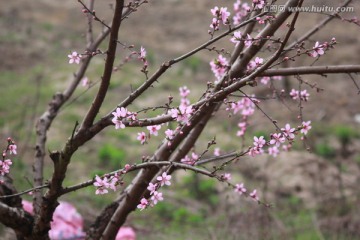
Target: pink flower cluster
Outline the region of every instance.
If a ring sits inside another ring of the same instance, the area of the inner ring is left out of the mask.
[[[288,151],[291,147],[292,141],[295,139],[296,129],[291,127],[290,124],[286,124],[284,128],[281,128],[281,132],[279,133],[274,133],[270,134],[270,141],[266,142],[264,136],[256,137],[255,135],[253,144],[254,146],[249,149],[248,155],[252,156],[253,157],[257,155],[259,155],[265,152],[263,148],[263,147],[268,146],[268,154],[274,156],[272,157],[276,157],[279,153],[280,151],[279,149],[282,144],[283,151]],[[302,125],[298,127],[298,128],[303,135],[306,135],[311,128],[311,121],[306,121],[308,122],[302,122]],[[288,140],[291,142],[287,145],[285,145],[286,140]]]
[[[154,183],[149,183],[149,184],[147,188],[150,192],[150,199],[142,198],[137,206],[138,209],[143,210],[149,206],[154,207],[158,202],[163,201],[163,194],[157,190],[161,187],[165,185],[170,186],[171,184],[170,179],[171,181],[171,175],[169,175],[165,172],[163,172],[162,175],[157,177],[157,182],[153,184]]]
[[[220,24],[221,21],[224,25],[229,25],[230,23],[229,19],[230,13],[227,9],[226,7],[221,7],[220,10],[217,6],[210,10],[214,18],[212,19],[212,23],[210,24],[210,28],[214,29],[215,31],[219,30]]]
[[[125,164],[124,168],[121,170],[110,176],[109,175],[102,178],[97,175],[96,176],[94,180],[95,180],[93,184],[96,188],[96,192],[95,193],[96,195],[100,195],[108,193],[108,190],[109,188],[115,191],[117,190],[117,186],[123,184],[121,177],[121,175],[127,173],[128,170],[132,168],[131,167],[129,164]]]
[[[181,105],[177,108],[172,109],[168,112],[170,112],[172,118],[176,119],[177,122],[185,124],[189,124],[190,119],[194,110],[193,110],[192,106],[187,106]]]
[[[241,0],[237,0],[234,4],[234,10],[233,23],[236,25],[240,23],[241,23],[242,19],[247,16],[251,9],[248,3],[241,3]]]
[[[240,195],[245,194],[247,191],[247,189],[245,188],[243,183],[239,184],[236,184],[235,187],[234,191]],[[258,193],[257,195],[257,191],[256,189],[252,191],[249,195],[253,200],[258,202],[259,200]]]
[[[198,161],[199,157],[195,152],[192,152],[190,158],[187,154],[182,160],[181,158],[181,162],[186,164],[193,165],[197,162],[195,161]]]
[[[282,76],[274,76],[270,78],[271,77],[265,76],[263,77],[261,77],[260,81],[263,85],[267,85],[270,81],[271,79],[274,80],[281,80],[283,79]]]
[[[338,43],[337,42],[335,38],[332,38],[330,42],[325,42],[321,44],[318,41],[316,42],[314,47],[313,47],[311,52],[308,52],[308,55],[315,58],[319,57],[325,54],[326,53],[324,52],[330,48],[334,48],[334,45]]]
[[[266,2],[267,1],[261,0],[253,0],[253,2],[254,8],[261,9],[265,6]]]
[[[264,60],[263,58],[256,57],[254,61],[250,61],[247,67],[248,71],[254,70],[255,69],[262,65]]]
[[[229,64],[227,59],[221,55],[219,55],[218,58],[217,58],[210,62],[210,65],[211,69],[215,76],[217,80],[215,83],[218,83],[228,70]]]
[[[247,121],[248,117],[254,114],[256,105],[255,106],[254,102],[258,103],[259,101],[255,99],[251,100],[250,98],[246,97],[243,98],[237,102],[233,102],[230,104],[230,108],[227,108],[227,110],[232,110],[233,114],[237,114],[239,112],[242,116],[242,120],[243,121],[239,122],[238,127],[241,129],[237,132],[236,136],[244,136],[245,133],[247,128]],[[252,97],[254,96],[249,96]]]
[[[51,222],[51,228],[49,234],[50,239],[85,239],[85,233],[83,230],[83,219],[81,215],[77,211],[74,206],[69,203],[62,201],[61,200],[59,205],[56,209],[54,213],[53,218]],[[27,201],[23,200],[22,202],[24,210],[33,215],[33,207],[31,203]]]
[[[137,140],[138,140],[142,143],[140,144],[145,144],[147,140],[148,139],[149,139],[151,135],[158,136],[158,132],[161,128],[161,125],[150,125],[152,126],[147,126],[147,129],[149,132],[148,136],[145,132],[141,132],[137,134],[138,136],[137,135]]]
[[[116,188],[119,182],[119,180],[118,176],[106,177],[105,176],[102,180],[98,175],[96,175],[94,184],[92,184],[96,187],[96,191],[95,194],[98,195],[107,194],[109,188],[113,190],[114,191],[116,191]]]
[[[310,96],[310,95],[307,91],[306,89],[301,91],[299,91],[294,89],[293,88],[289,94],[292,98],[293,99],[295,100],[300,99],[302,101],[308,101]]]
[[[112,111],[113,117],[112,122],[114,123],[115,127],[115,129],[119,129],[119,128],[123,129],[125,128],[125,124],[122,122],[125,120],[132,121],[136,121],[137,119],[137,113],[128,111],[126,108],[122,107],[121,108],[117,108],[113,113]]]
[[[6,158],[8,153],[11,155],[11,154],[16,155],[17,153],[17,146],[14,141],[10,138],[8,138],[7,141],[7,146],[5,150],[3,150],[2,157],[2,158],[0,161],[0,175],[2,175],[2,176],[9,173],[10,171],[10,166],[12,165],[12,161],[9,159],[4,159]]]
[[[84,221],[81,215],[72,204],[64,201],[60,201],[58,206],[55,211],[51,223],[51,228],[49,232],[49,236],[51,240],[60,239],[70,239],[85,240],[85,233],[83,230],[84,225]],[[115,240],[136,240],[136,234],[131,227],[121,227],[118,232],[116,236]],[[23,199],[22,203],[24,210],[29,213],[33,215],[33,207],[31,202],[24,200]]]

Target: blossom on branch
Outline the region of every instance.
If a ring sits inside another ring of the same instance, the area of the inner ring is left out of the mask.
[[[72,54],[68,55],[69,60],[69,64],[73,64],[74,63],[79,64],[81,59],[81,55],[79,54],[75,51],[73,51]]]
[[[159,180],[160,186],[169,185],[167,186],[171,185],[170,178],[171,180],[171,175],[169,175],[165,172],[163,172],[162,175],[157,177],[158,182]]]

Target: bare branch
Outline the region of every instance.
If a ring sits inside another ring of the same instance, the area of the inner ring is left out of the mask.
[[[322,75],[327,74],[348,73],[359,73],[360,71],[360,65],[338,65],[340,66],[334,65],[336,66],[312,66],[292,67],[288,68],[272,69],[265,70],[265,71],[259,74],[259,76],[280,76],[301,75],[317,74]]]
[[[101,83],[97,94],[93,102],[91,107],[88,111],[81,126],[80,131],[88,128],[92,125],[94,120],[97,115],[100,108],[105,98],[110,82],[112,74],[116,51],[117,46],[118,34],[120,28],[122,15],[124,6],[124,0],[116,0],[116,4],[114,17],[112,22],[113,22],[110,32],[109,46],[108,47],[106,60],[103,74]]]

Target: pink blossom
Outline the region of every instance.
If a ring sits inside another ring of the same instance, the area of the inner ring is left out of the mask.
[[[149,204],[147,199],[143,198],[142,198],[140,202],[141,203],[137,205],[137,208],[141,210],[144,210],[148,205]]]
[[[255,136],[254,137],[254,143],[253,141],[254,146],[258,148],[262,148],[265,144],[266,142],[264,138],[264,136],[260,136],[259,138]]]
[[[98,176],[96,175],[94,184],[93,185],[97,188],[95,193],[96,195],[100,195],[108,193],[107,187],[108,189],[109,185],[108,181],[106,177],[103,178],[105,179],[102,179]]]
[[[186,86],[181,87],[179,88],[180,96],[183,98],[185,98],[189,95],[190,91]]]
[[[157,177],[158,182],[159,180],[160,186],[166,185],[170,186],[168,185],[171,185],[170,178],[171,180],[171,175],[167,175],[167,173],[165,172],[163,172],[162,175]]]
[[[155,206],[158,202],[159,201],[163,201],[163,197],[161,192],[154,191],[152,196],[151,197],[152,202]]]
[[[126,108],[122,107],[121,108],[117,108],[115,112],[111,113],[114,115],[115,118],[115,116],[121,118],[125,118],[128,114],[128,110]]]
[[[245,188],[243,183],[239,184],[236,184],[235,187],[235,192],[239,193],[241,196],[242,194],[247,192],[247,189]]]
[[[150,192],[150,196],[151,195],[155,192],[157,188],[157,184],[154,184],[150,182],[147,188],[147,190],[151,191]]]
[[[323,45],[320,45],[318,41],[315,44],[314,48],[313,46],[313,52],[311,54],[312,57],[317,57],[324,54],[324,50]]]
[[[10,146],[9,144],[9,150],[10,154],[12,154],[16,155],[17,153],[17,146],[15,144],[11,144]]]
[[[197,161],[199,158],[199,156],[194,152],[191,153],[191,158],[195,161]]]
[[[219,30],[220,22],[217,18],[213,18],[212,21],[211,25],[210,23],[210,28],[214,29],[215,31]]]
[[[192,165],[195,163],[187,154],[185,157],[181,159],[181,162],[185,164]]]
[[[151,126],[147,126],[147,128],[149,131],[149,133],[155,136],[158,136],[158,130],[162,129],[161,128],[161,125],[153,125]]]
[[[132,228],[130,227],[121,227],[118,232],[116,236],[115,240],[136,240],[136,234]]]
[[[142,46],[141,45],[140,52],[140,59],[145,60],[147,53],[144,47]]]
[[[284,151],[290,151],[292,146],[293,145],[289,144],[287,145],[283,145],[282,148]]]
[[[255,61],[256,65],[259,66],[263,64],[263,60],[265,59],[257,57],[256,56]]]
[[[264,76],[266,77],[262,77],[260,81],[262,84],[267,85],[270,80],[270,77]]]
[[[273,78],[272,76],[273,80],[282,80],[284,78],[281,76],[273,76]]]
[[[90,81],[89,81],[88,77],[84,77],[81,81],[82,82],[82,86],[84,87],[88,87],[90,85]]]
[[[142,143],[140,144],[144,144],[145,143],[147,138],[145,132],[139,132],[141,133],[136,133],[138,134],[137,139],[138,140]]]
[[[192,113],[193,113],[193,110],[191,106],[184,106],[180,105],[178,109],[171,109],[170,112],[171,116],[177,120],[178,122],[182,122],[183,123],[188,124],[189,121]]]
[[[271,137],[270,144],[274,145],[275,144],[278,148],[280,145],[280,144],[285,142],[285,138],[283,137],[282,133],[273,133],[275,134],[271,134]]]
[[[123,118],[128,117],[126,116],[130,113],[131,114],[126,108],[122,107],[120,108],[118,108],[113,112],[112,113],[114,117],[113,117],[112,121],[115,125],[115,129],[119,129],[119,128],[123,129],[125,128],[125,124],[122,121]]]
[[[300,96],[301,100],[306,101],[310,100],[309,99],[310,94],[308,93],[306,89],[304,91],[303,89],[300,93]]]
[[[293,88],[289,94],[292,98],[293,99],[295,100],[299,98],[299,91],[298,91],[294,89]]]
[[[217,79],[217,81],[221,80],[221,79],[225,74],[228,68],[229,64],[227,59],[221,55],[219,55],[218,58],[210,62],[211,69]]]
[[[260,9],[262,9],[264,7],[265,3],[265,1],[263,0],[253,0],[254,7]]]
[[[242,5],[240,0],[236,0],[238,1],[234,3],[234,8],[235,14],[233,18],[233,21],[235,25],[239,24],[245,16],[249,13],[251,9],[248,3],[242,3]]]
[[[227,11],[227,7],[221,7],[220,12],[221,19],[224,25],[228,25],[229,24],[229,20],[230,12]]]
[[[220,148],[215,148],[214,151],[214,156],[220,156]]]
[[[303,120],[301,128],[302,126],[302,129],[300,130],[301,134],[302,132],[305,136],[312,127],[311,124],[311,121],[304,122]]]
[[[216,6],[212,9],[210,9],[211,12],[214,17],[218,17],[220,15],[220,11],[219,7]]]
[[[221,179],[225,181],[230,181],[231,179],[231,174],[229,173],[223,173],[225,174],[221,175]]]
[[[254,156],[258,155],[262,153],[258,150],[260,149],[256,147],[252,147],[252,149],[251,147],[248,153],[248,155],[252,156],[250,157],[256,157]]]
[[[261,17],[256,17],[256,21],[257,20],[259,24],[265,24],[265,19],[259,18]]]
[[[115,116],[112,120],[112,121],[115,125],[115,129],[119,129],[119,128],[123,129],[125,128],[125,124],[120,120],[116,117]]]
[[[234,31],[233,37],[229,40],[232,42],[236,44],[240,42],[241,42],[242,36],[240,31],[236,31],[235,33]]]
[[[248,34],[247,33],[247,37],[245,41],[245,46],[247,47],[251,46],[253,41],[252,37]]]
[[[9,159],[5,159],[7,160],[0,160],[0,175],[4,175],[8,173],[9,173],[10,167],[12,165],[12,161]]]
[[[68,55],[69,59],[69,64],[73,64],[74,63],[79,64],[81,59],[81,55],[79,54],[75,51],[73,51],[72,54]]]
[[[257,190],[255,189],[256,190],[252,190],[254,191],[250,193],[249,196],[255,200],[255,201],[259,201],[259,198],[257,194]]]
[[[250,98],[246,97],[235,103],[231,103],[231,109],[232,109],[234,114],[237,114],[235,113],[239,112],[244,116],[249,116],[253,114],[255,110],[255,106],[256,107],[254,103]],[[252,97],[251,95],[250,97]]]
[[[247,126],[247,123],[245,122],[240,122],[238,125],[239,129],[240,128],[239,132],[238,130],[236,135],[239,136],[243,136],[245,134]]]
[[[51,228],[49,234],[50,239],[85,239],[85,232],[83,232],[83,219],[81,215],[77,211],[74,206],[69,203],[62,201],[61,200],[53,215],[53,218],[51,222]],[[33,215],[33,208],[31,203],[25,200],[22,201],[24,210]]]
[[[295,138],[294,131],[295,133],[295,128],[291,128],[290,125],[291,124],[287,124],[286,123],[285,128],[281,128],[281,131],[283,131],[283,134],[291,140]]]
[[[277,146],[272,146],[274,147],[269,147],[268,150],[269,155],[273,155],[271,156],[275,157],[279,154],[279,150]]]
[[[116,176],[114,176],[110,179],[112,180],[108,183],[109,185],[108,187],[114,191],[118,190],[117,189],[117,185],[119,180]]]
[[[172,140],[174,136],[175,132],[173,130],[169,129],[168,128],[165,132],[166,137],[168,140]]]

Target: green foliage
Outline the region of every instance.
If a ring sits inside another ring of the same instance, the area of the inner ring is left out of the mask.
[[[98,157],[100,158],[101,165],[104,166],[109,167],[113,170],[119,169],[121,167],[121,163],[123,163],[125,159],[126,155],[125,151],[121,149],[117,148],[110,144],[104,144],[100,149],[98,153]]]
[[[155,210],[159,213],[156,215],[162,216],[163,219],[167,219],[171,223],[172,227],[176,227],[174,228],[180,227],[185,225],[183,224],[199,224],[203,222],[204,220],[203,216],[199,213],[194,213],[188,210],[187,208],[183,207],[175,208],[175,207],[172,203],[166,202],[159,202],[156,206]]]
[[[315,148],[315,152],[316,154],[325,158],[331,159],[335,157],[336,153],[335,149],[328,144],[329,143],[324,142],[322,143],[316,144]]]
[[[183,61],[184,67],[189,69],[193,72],[191,73],[196,73],[199,69],[201,65],[202,62],[201,59],[195,56],[188,58]]]
[[[208,204],[211,206],[215,206],[219,201],[218,194],[216,188],[216,183],[217,183],[214,179],[206,178],[205,179],[194,173],[192,173],[192,174],[184,178],[184,184],[186,187],[186,195],[187,195],[191,198],[195,199]]]
[[[355,130],[350,127],[341,125],[340,126],[336,126],[334,129],[334,133],[341,143],[345,145],[350,143],[351,138],[357,137],[356,136]]]

